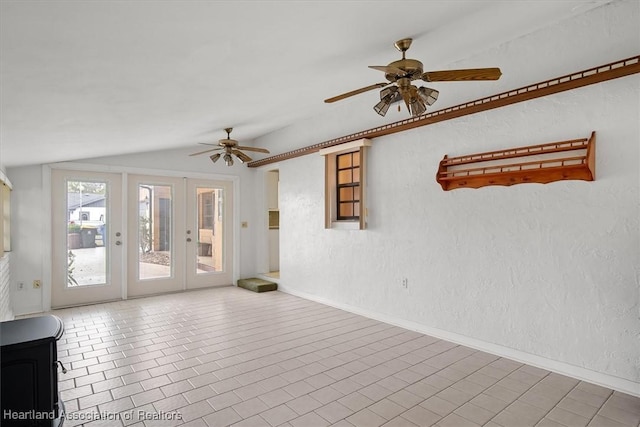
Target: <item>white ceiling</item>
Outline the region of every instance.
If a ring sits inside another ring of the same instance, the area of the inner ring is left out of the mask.
[[[325,98],[385,80],[381,74],[366,65],[383,65],[400,58],[392,43],[403,37],[415,38],[408,56],[423,61],[426,70],[437,70],[567,17],[585,12],[610,1],[486,1],[482,0],[430,1],[0,1],[0,166],[9,167],[183,147],[199,150],[198,142],[215,142],[224,136],[223,127],[234,127],[233,136],[243,144],[304,119],[333,111],[337,104],[323,104]],[[365,101],[369,110],[378,95],[374,90]],[[503,66],[498,64],[477,63],[476,67]],[[490,93],[513,88],[496,86]],[[455,85],[481,85],[485,82],[463,83]]]

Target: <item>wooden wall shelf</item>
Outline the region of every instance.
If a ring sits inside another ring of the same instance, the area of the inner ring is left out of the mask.
[[[595,132],[588,138],[578,139],[509,149],[449,158],[446,154],[440,163],[436,179],[445,191],[460,188],[477,188],[493,185],[500,185],[507,186],[524,183],[547,183],[563,180],[580,180],[591,181],[595,180]],[[538,156],[534,158],[529,156]]]

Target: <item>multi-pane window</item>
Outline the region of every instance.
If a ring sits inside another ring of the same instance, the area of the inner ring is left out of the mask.
[[[337,194],[337,220],[355,220],[359,219],[360,213],[360,151],[336,155],[336,172]]]
[[[320,155],[325,156],[325,229],[366,229],[367,217],[366,200],[367,152],[372,142],[366,138],[329,147],[319,150]]]

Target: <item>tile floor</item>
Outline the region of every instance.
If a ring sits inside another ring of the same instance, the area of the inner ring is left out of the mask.
[[[640,399],[635,397],[420,334],[279,292],[257,294],[233,287],[228,287],[52,311],[64,320],[65,332],[58,344],[60,359],[68,369],[68,374],[60,374],[60,392],[69,414],[64,426],[84,425],[92,426],[271,426],[302,427],[327,426],[422,426],[459,427],[484,425],[490,427],[547,426],[638,426],[640,419]]]

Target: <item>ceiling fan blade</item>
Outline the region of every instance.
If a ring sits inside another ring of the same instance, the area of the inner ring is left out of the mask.
[[[461,81],[484,80],[498,80],[502,74],[499,68],[481,68],[479,69],[464,69],[440,71],[429,71],[422,74],[421,79],[428,82],[445,81]]]
[[[234,148],[247,151],[251,151],[265,153],[270,153],[269,150],[262,148],[246,146],[237,146]]]
[[[201,143],[197,143],[201,145],[214,146],[220,146],[220,144],[218,143],[207,143],[199,142]]]
[[[385,74],[392,74],[398,76],[403,76],[407,74],[407,72],[406,71],[399,68],[394,67],[390,66],[369,66],[369,68],[385,72]]]
[[[253,159],[244,153],[236,149],[232,149],[232,153],[238,157],[243,163],[246,163],[252,161],[252,160]]]
[[[210,152],[220,150],[223,148],[221,147],[217,148],[216,148],[203,151],[190,154],[188,155],[190,156],[194,156]]]
[[[330,98],[324,100],[325,103],[330,103],[334,102],[368,91],[386,86],[392,83],[388,82],[384,83],[379,83],[351,91],[334,97]]]

